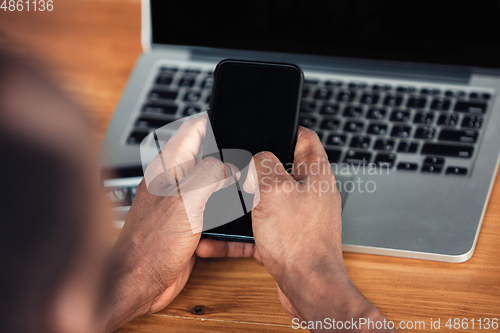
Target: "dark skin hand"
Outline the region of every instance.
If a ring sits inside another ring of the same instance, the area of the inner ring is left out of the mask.
[[[209,157],[196,164],[195,159],[201,138],[200,133],[206,127],[204,118],[198,118],[185,123],[177,136],[171,139],[149,166],[143,180],[137,188],[136,197],[127,216],[124,227],[114,247],[105,287],[109,296],[101,311],[100,325],[103,331],[110,332],[131,320],[142,315],[157,312],[166,307],[176,297],[186,284],[194,265],[195,259],[194,253],[200,240],[205,204],[212,193],[232,184],[239,176],[239,170],[233,165],[224,163],[214,158]],[[160,159],[162,155],[168,158],[168,162],[176,166],[160,173],[154,172],[164,167]],[[148,188],[154,193],[163,192],[163,196],[151,194]],[[152,172],[156,177],[148,177]],[[179,188],[184,192],[180,196]]]
[[[255,244],[228,242],[200,239],[204,206],[212,193],[233,183],[239,176],[239,172],[233,165],[225,164],[213,158],[206,158],[195,163],[205,124],[200,118],[185,124],[163,149],[161,155],[176,166],[162,173],[158,173],[159,160],[153,161],[146,171],[145,178],[137,189],[137,194],[115,247],[108,273],[108,299],[101,312],[100,325],[103,331],[110,332],[138,316],[159,311],[168,305],[184,287],[192,270],[196,255],[203,257],[253,257],[264,265],[277,282],[279,298],[284,309],[290,316],[309,321],[330,318],[341,320],[364,317],[382,321],[383,315],[357,291],[348,276],[343,263],[341,244],[341,214],[340,195],[335,188],[335,181],[325,152],[315,132],[303,128],[299,129],[293,168],[289,175],[273,154],[265,151],[254,156],[244,187],[245,191],[256,194],[256,207],[251,211]],[[329,184],[329,191],[310,190],[313,182]],[[175,195],[183,187],[197,191],[186,191],[183,196]]]
[[[287,173],[279,161],[272,153],[264,152],[254,156],[254,168],[251,168],[244,187],[247,192],[256,192],[258,183],[259,202],[252,212],[252,221],[255,240],[255,245],[242,243],[226,242],[204,239],[200,241],[196,254],[202,257],[253,257],[263,264],[277,282],[279,298],[284,309],[292,317],[307,321],[334,318],[338,320],[348,320],[369,317],[372,321],[383,320],[383,315],[358,292],[347,274],[343,261],[341,243],[341,202],[340,195],[335,187],[335,180],[326,154],[316,133],[301,127],[298,136],[291,173]]]

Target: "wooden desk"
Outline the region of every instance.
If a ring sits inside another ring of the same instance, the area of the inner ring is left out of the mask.
[[[52,75],[85,107],[96,126],[96,143],[100,141],[129,75],[140,52],[140,0],[55,0],[53,12],[22,13],[0,12],[0,38],[13,41],[48,64]],[[497,178],[474,256],[462,265],[348,253],[344,255],[348,272],[361,292],[385,313],[388,319],[395,321],[425,320],[428,332],[430,318],[500,318],[500,187],[500,180]],[[124,326],[119,332],[174,332],[178,331],[201,332],[293,331],[291,319],[283,312],[278,299],[274,281],[263,267],[251,260],[237,259],[218,259],[214,260],[199,260],[185,289],[170,306],[157,314],[140,318]],[[474,332],[470,327],[466,332]]]

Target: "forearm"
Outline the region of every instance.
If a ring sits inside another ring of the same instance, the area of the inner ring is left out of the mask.
[[[114,248],[108,264],[105,280],[103,284],[101,302],[97,316],[98,316],[99,332],[112,332],[129,321],[145,314],[149,311],[149,305],[151,301],[158,293],[154,289],[154,284],[144,282],[151,276],[150,272],[141,271],[143,265],[139,265],[132,260],[131,249],[121,245],[119,240]]]

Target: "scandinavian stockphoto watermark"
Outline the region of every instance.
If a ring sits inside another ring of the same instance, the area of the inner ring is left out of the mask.
[[[389,168],[382,168],[373,164],[329,164],[325,157],[322,163],[310,163],[297,166],[289,165],[274,165],[271,160],[262,160],[260,181],[255,181],[256,177],[247,177],[250,171],[255,175],[255,166],[252,154],[246,150],[236,149],[219,149],[207,113],[204,112],[172,122],[150,133],[140,144],[140,152],[145,184],[150,193],[159,196],[178,196],[182,198],[193,232],[205,231],[231,222],[252,211],[259,201],[259,192],[275,191],[280,192],[315,192],[320,196],[328,192],[336,191],[350,193],[354,191],[372,193],[376,191],[376,183],[372,180],[365,180],[364,174],[369,176],[389,173]],[[303,180],[299,182],[290,180],[278,183],[275,176],[284,173],[289,174],[300,170]],[[200,196],[206,198],[208,193],[209,198],[201,212],[198,206]],[[251,185],[243,187],[248,178],[254,179]],[[194,172],[198,175],[193,179]]]
[[[282,192],[289,193],[293,191],[302,192],[316,192],[320,196],[325,193],[338,191],[346,193],[358,192],[361,193],[375,193],[377,186],[374,180],[367,180],[364,176],[389,175],[390,171],[389,165],[363,164],[354,165],[346,163],[334,164],[330,164],[328,168],[319,160],[311,163],[298,166],[295,167],[305,181],[297,182],[290,180],[286,180],[276,179],[275,175],[289,174],[294,172],[294,165],[291,163],[286,165],[274,164],[272,160],[266,159],[262,161],[262,167],[260,188],[261,192]],[[350,176],[346,178],[341,176]]]

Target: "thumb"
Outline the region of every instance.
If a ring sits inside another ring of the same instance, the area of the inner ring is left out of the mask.
[[[246,192],[256,195],[256,198],[259,194],[273,192],[272,184],[278,185],[286,181],[295,181],[291,175],[286,171],[283,165],[277,157],[272,152],[262,152],[253,156],[249,166],[249,170],[243,188]]]
[[[234,183],[240,178],[240,172],[236,166],[228,163],[224,163],[217,159],[212,157],[207,157],[198,164],[178,183],[177,192],[182,198],[184,205],[193,233],[198,233],[202,231],[203,223],[203,214],[206,202],[213,193]]]

